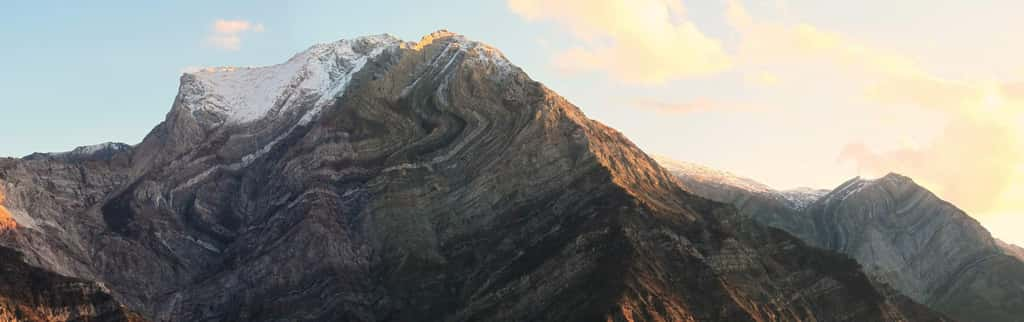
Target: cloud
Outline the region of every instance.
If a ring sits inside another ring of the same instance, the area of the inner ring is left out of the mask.
[[[836,98],[846,100],[862,99],[884,108],[859,112],[891,115],[897,108],[916,108],[940,112],[949,120],[941,134],[923,145],[882,150],[860,143],[847,144],[839,156],[840,160],[854,163],[864,175],[881,176],[888,172],[897,172],[907,175],[975,216],[983,217],[996,213],[1024,213],[1024,87],[1023,83],[1003,83],[986,80],[962,80],[939,77],[922,67],[910,56],[811,25],[798,23],[788,24],[759,21],[750,15],[738,0],[726,0],[726,20],[740,35],[735,58],[737,69],[749,79],[758,77],[755,71],[769,71],[780,78],[793,77],[798,89],[821,88],[822,79],[806,74],[811,72],[843,81],[843,85],[832,85],[831,89],[852,88],[851,96]],[[902,119],[903,124],[911,124],[917,120]]]
[[[697,99],[692,101],[679,103],[677,102],[666,102],[647,99],[634,99],[629,105],[642,109],[664,114],[678,114],[697,113],[721,111],[747,111],[755,109],[752,105],[742,103],[719,101],[705,98]]]
[[[740,0],[724,0],[723,21],[736,32],[737,38],[727,38],[729,52],[724,51],[723,42],[707,35],[686,17],[684,2],[675,0],[563,0],[559,1],[507,0],[510,10],[530,21],[552,22],[568,31],[572,41],[552,59],[559,68],[568,72],[597,71],[629,83],[650,84],[727,72],[739,74],[741,81],[754,85],[768,97],[793,100],[805,98],[808,92],[822,91],[845,108],[860,106],[864,110],[835,110],[836,115],[863,115],[852,128],[866,128],[864,123],[879,119],[904,128],[887,128],[883,133],[907,133],[923,128],[922,119],[945,120],[939,135],[899,148],[880,148],[906,139],[896,136],[887,142],[877,133],[861,133],[875,142],[847,144],[839,156],[844,162],[853,162],[866,175],[883,175],[887,172],[903,173],[978,217],[999,213],[1024,213],[1024,82],[1009,82],[984,79],[942,77],[921,65],[915,58],[894,49],[794,19],[783,0],[774,2],[783,19],[767,20],[751,15]],[[666,114],[757,110],[720,97],[709,97],[682,103],[636,100],[626,105]],[[843,120],[820,120],[820,122],[839,122]]]
[[[261,32],[265,31],[265,27],[261,24],[256,24],[243,20],[233,20],[217,19],[213,24],[212,29],[212,33],[206,37],[205,42],[209,45],[225,50],[236,51],[241,49],[242,35],[249,32]]]
[[[896,172],[911,176],[940,196],[975,215],[982,215],[1018,207],[1015,200],[1024,200],[1024,193],[1014,192],[1014,185],[1022,179],[1020,168],[1024,160],[1020,138],[1010,125],[983,119],[959,119],[950,123],[942,134],[926,146],[918,148],[908,147],[894,150],[877,152],[862,144],[851,144],[846,146],[840,156],[840,160],[854,162],[864,175],[879,176],[887,172]]]
[[[739,0],[726,0],[726,10],[725,15],[727,23],[741,35],[737,51],[737,59],[744,68],[772,66],[819,66],[835,73],[841,73],[848,77],[876,77],[910,79],[926,77],[926,73],[921,70],[913,59],[846,37],[838,33],[832,32],[804,23],[788,24],[765,22],[758,21],[750,15]]]
[[[765,72],[753,72],[749,73],[744,73],[744,80],[748,83],[765,87],[772,87],[780,84],[780,80],[779,76],[773,73]]]
[[[531,0],[507,0],[508,8],[530,21],[550,21],[569,29],[575,42],[570,48],[556,55],[553,61],[559,69],[569,72],[599,71],[625,82],[645,84],[656,84],[668,81],[718,73],[731,67],[731,60],[717,39],[706,36],[690,21],[685,18],[685,9],[680,1],[672,0],[563,0],[553,1]]]

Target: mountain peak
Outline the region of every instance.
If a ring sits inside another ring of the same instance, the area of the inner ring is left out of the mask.
[[[285,112],[288,107],[315,98],[314,108],[302,119],[307,123],[325,105],[344,92],[353,75],[362,69],[365,64],[385,51],[401,48],[420,50],[434,43],[441,42],[447,43],[444,51],[438,55],[451,58],[446,63],[450,65],[459,56],[474,58],[473,61],[495,66],[503,74],[511,69],[511,63],[499,50],[482,42],[470,40],[464,36],[443,29],[426,35],[418,43],[406,42],[390,34],[379,34],[316,44],[297,54],[282,64],[260,67],[210,67],[187,73],[182,76],[179,98],[193,115],[212,124],[243,124],[258,121],[268,116]],[[449,52],[462,54],[444,55]]]
[[[29,162],[10,173],[0,171],[11,206],[31,205],[32,219],[58,228],[28,231],[14,246],[49,269],[102,282],[133,308],[155,320],[308,320],[405,321],[526,320],[579,321],[602,320],[817,320],[836,315],[852,320],[909,320],[903,314],[933,316],[917,306],[897,307],[850,260],[809,248],[784,233],[747,222],[730,207],[685,193],[675,179],[619,132],[586,117],[580,109],[513,66],[493,47],[441,30],[414,44],[383,35],[316,45],[280,65],[186,73],[172,112],[131,152],[127,162],[96,162],[59,168],[47,162]]]
[[[274,112],[280,113],[289,101],[315,98],[317,107],[322,106],[342,92],[354,73],[359,71],[369,59],[378,55],[387,49],[398,45],[401,41],[392,35],[380,34],[315,45],[295,55],[285,63],[263,67],[224,67],[206,68],[196,72],[183,75],[179,98],[195,116],[208,116],[216,123],[246,123],[256,121]]]
[[[739,176],[729,172],[712,168],[702,165],[690,162],[672,159],[664,156],[654,155],[656,162],[677,175],[685,175],[690,179],[710,183],[719,183],[744,189],[748,191],[765,193],[775,191],[771,187],[748,178]]]
[[[446,29],[440,29],[429,34],[423,36],[419,42],[421,44],[427,43],[428,44],[436,40],[442,39],[459,38],[466,39],[463,35],[450,31]]]
[[[907,176],[894,172],[890,172],[878,180],[895,183],[914,183],[913,179]]]

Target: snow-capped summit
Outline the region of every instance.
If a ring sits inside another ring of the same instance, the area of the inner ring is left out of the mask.
[[[190,109],[194,115],[205,112],[216,116],[217,123],[242,124],[259,120],[269,115],[281,113],[299,104],[315,100],[313,108],[305,113],[302,122],[309,122],[330,101],[343,93],[353,75],[362,69],[369,60],[389,49],[407,48],[419,50],[437,41],[445,40],[449,42],[442,57],[452,57],[446,62],[434,62],[450,65],[457,56],[474,57],[467,62],[494,66],[502,74],[507,74],[512,65],[499,50],[482,42],[470,40],[464,36],[444,30],[439,30],[423,37],[419,42],[405,42],[390,34],[380,34],[317,44],[295,55],[285,63],[262,67],[211,67],[183,74],[180,92],[182,103]]]
[[[662,166],[676,174],[684,174],[695,180],[711,183],[718,183],[738,187],[748,191],[764,193],[775,191],[770,187],[748,178],[738,176],[728,172],[685,161],[673,160],[663,156],[652,156]]]
[[[343,92],[352,75],[359,71],[368,61],[388,48],[397,47],[402,41],[392,35],[382,34],[314,45],[308,49],[295,55],[285,63],[263,67],[222,67],[206,68],[194,73],[186,73],[183,77],[181,92],[182,102],[194,112],[203,111],[223,116],[223,120],[230,123],[245,123],[258,120],[272,113],[279,113],[297,103],[315,99],[314,109],[318,109]]]
[[[783,203],[795,209],[804,209],[829,192],[828,190],[809,188],[799,188],[788,190],[778,190],[751,179],[736,175],[732,173],[689,162],[676,160],[661,156],[653,156],[657,162],[675,175],[692,189],[701,191],[692,191],[699,194],[712,194],[704,188],[715,187],[718,192],[736,189],[770,198]]]

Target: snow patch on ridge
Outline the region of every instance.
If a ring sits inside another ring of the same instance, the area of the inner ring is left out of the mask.
[[[306,112],[298,122],[292,126],[284,133],[274,139],[269,143],[255,152],[243,157],[241,163],[240,167],[246,167],[254,161],[267,153],[283,139],[292,133],[297,128],[308,124],[322,111],[323,107],[334,101],[334,99],[342,95],[347,87],[348,82],[351,80],[352,76],[363,68],[370,58],[376,57],[387,47],[378,47],[372,51],[369,55],[360,57],[353,62],[353,66],[337,80],[327,93],[321,96],[313,108]]]
[[[735,175],[731,173],[688,162],[679,161],[659,156],[653,156],[656,162],[672,172],[678,174],[683,174],[690,178],[701,182],[716,183],[736,187],[747,191],[759,193],[772,193],[777,191],[768,186],[753,180]]]
[[[342,40],[335,42],[315,45],[291,58],[285,63],[263,67],[222,67],[206,68],[193,73],[187,73],[195,78],[198,91],[183,91],[185,102],[194,110],[205,110],[226,116],[226,122],[236,124],[252,122],[263,118],[272,113],[279,113],[291,107],[292,100],[314,96],[319,97],[314,108],[318,111],[335,97],[343,92],[352,75],[360,70],[369,58],[377,56],[387,48],[398,45],[402,42],[393,36],[387,34]],[[307,123],[313,118],[304,116],[302,120]]]
[[[778,192],[791,205],[798,210],[806,209],[806,208],[829,193],[829,191],[824,189],[818,189],[802,187],[795,189]]]
[[[107,142],[99,144],[77,147],[70,151],[62,152],[34,153],[24,158],[27,159],[58,158],[79,158],[100,157],[109,156],[119,152],[127,151],[133,148],[132,146],[124,143],[114,142]]]
[[[704,183],[728,186],[756,194],[773,198],[782,202],[797,210],[805,209],[821,198],[829,194],[829,190],[809,188],[799,188],[788,190],[777,190],[754,180],[736,175],[729,172],[715,169],[693,163],[674,160],[659,156],[653,156],[655,161],[677,176],[684,176],[688,179]]]
[[[126,150],[131,147],[123,143],[108,142],[94,145],[84,146],[76,148],[69,153],[80,155],[90,155],[103,150],[122,151]]]

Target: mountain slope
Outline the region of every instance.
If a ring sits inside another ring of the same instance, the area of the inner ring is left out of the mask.
[[[1024,313],[1024,264],[1013,256],[1012,247],[1003,246],[975,221],[958,208],[944,201],[906,177],[893,174],[874,180],[852,179],[802,208],[781,201],[774,197],[778,192],[751,189],[728,180],[704,182],[698,179],[706,176],[687,167],[674,166],[674,162],[663,159],[663,163],[695,192],[719,201],[733,203],[743,214],[768,225],[786,230],[811,245],[844,253],[856,259],[873,278],[888,284],[917,301],[964,321],[1020,321]]]
[[[873,285],[853,260],[808,247],[786,233],[740,218],[727,206],[683,192],[675,179],[619,133],[584,116],[579,109],[529,77],[494,48],[442,30],[412,44],[387,36],[372,36],[315,46],[280,65],[249,69],[217,68],[183,76],[178,96],[167,117],[140,144],[111,157],[78,161],[49,158],[10,160],[0,166],[0,182],[10,194],[9,208],[37,222],[36,229],[14,229],[4,243],[27,252],[31,264],[105,283],[116,296],[151,319],[178,321],[416,320],[425,321],[590,321],[594,320],[637,321],[940,321],[944,318],[886,288]],[[46,222],[64,222],[61,232]]]
[[[141,321],[140,317],[126,309],[115,301],[106,290],[90,282],[64,277],[24,264],[20,254],[8,248],[0,247],[0,320],[7,321],[130,321]]]
[[[997,239],[996,241],[999,246],[1009,255],[1017,258],[1024,262],[1024,249],[1016,245],[1010,244]]]

